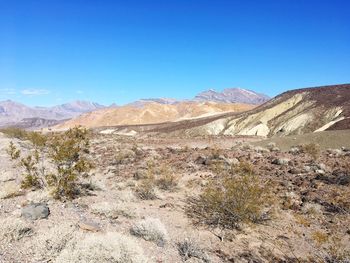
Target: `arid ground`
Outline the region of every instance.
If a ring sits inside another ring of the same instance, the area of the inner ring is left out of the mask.
[[[0,135],[0,159],[1,163],[0,184],[0,262],[225,262],[349,262],[350,240],[350,143],[348,131],[335,131],[318,134],[333,139],[335,147],[328,143],[312,151],[299,145],[309,142],[293,138],[284,145],[280,138],[273,142],[261,143],[259,137],[226,137],[187,139],[120,136],[94,134],[91,140],[89,156],[94,163],[94,169],[79,181],[80,194],[72,200],[56,200],[50,194],[49,189],[20,189],[24,171],[12,161],[6,151],[11,140],[24,155],[33,148],[30,142]],[[259,200],[261,207],[259,220],[242,220],[230,227],[218,223],[210,224],[195,213],[198,198],[213,183],[225,175],[237,176],[248,167],[257,179],[265,199]],[[49,209],[49,214],[39,210],[40,218],[30,218],[25,212],[31,204],[40,205]],[[334,137],[336,132],[343,138],[343,149]]]

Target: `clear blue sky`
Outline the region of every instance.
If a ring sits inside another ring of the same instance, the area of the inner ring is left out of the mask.
[[[303,87],[350,82],[350,1],[346,0],[246,0],[237,1],[203,0],[130,0],[126,1],[110,0],[0,0],[0,100],[12,99],[31,105],[51,105],[77,99],[86,99],[105,104],[121,104],[141,98],[158,97],[190,98],[200,91],[211,88],[219,90],[232,87],[247,88],[273,96],[288,89]]]

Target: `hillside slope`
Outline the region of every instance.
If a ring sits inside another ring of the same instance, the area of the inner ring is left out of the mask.
[[[326,130],[337,129],[350,129],[350,84],[343,85],[338,85],[309,88],[288,91],[278,96],[264,104],[250,111],[233,116],[229,116],[221,118],[209,123],[192,128],[185,133],[190,132],[196,134],[213,134],[236,135],[281,136],[293,134],[301,134]]]
[[[55,127],[57,129],[65,129],[79,125],[87,127],[98,127],[124,125],[135,125],[157,123],[176,121],[183,119],[189,119],[201,116],[208,116],[219,113],[228,112],[239,112],[252,109],[253,105],[241,104],[221,104],[210,102],[183,102],[175,104],[163,104],[152,102],[143,105],[142,107],[126,106],[115,108],[108,108],[84,114],[74,119],[68,121]]]
[[[214,90],[210,90],[202,92],[195,96],[194,101],[211,101],[221,103],[242,103],[258,105],[263,103],[271,99],[267,95],[258,93],[254,91],[240,88],[231,88],[221,91],[223,92],[218,92]]]
[[[295,135],[328,130],[339,130],[350,129],[350,84],[345,84],[341,85],[337,85],[309,88],[288,91],[283,93],[262,105],[248,111],[242,112],[231,112],[213,116],[194,119],[183,120],[169,123],[162,123],[151,125],[137,125],[116,127],[116,131],[120,130],[126,131],[161,133],[167,136],[183,136],[190,137],[206,135],[243,135],[264,136],[268,137],[277,136]]]

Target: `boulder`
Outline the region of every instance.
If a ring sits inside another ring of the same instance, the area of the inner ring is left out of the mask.
[[[23,208],[21,212],[21,216],[27,219],[34,220],[43,219],[48,217],[50,213],[50,211],[47,205],[42,203],[33,203],[29,205],[28,205]]]

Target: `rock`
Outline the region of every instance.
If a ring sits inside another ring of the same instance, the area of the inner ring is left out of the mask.
[[[264,148],[259,146],[255,147],[254,150],[258,153],[265,153],[269,152],[269,149]]]
[[[278,159],[274,159],[272,162],[272,164],[281,165],[288,165],[288,164],[290,161],[290,159],[286,158],[276,158]]]
[[[271,150],[276,147],[276,143],[272,142],[270,142],[269,144],[268,142],[267,148]]]
[[[304,166],[303,170],[305,170],[303,171],[307,173],[312,171],[312,168],[309,166]]]
[[[341,147],[341,150],[344,152],[350,152],[350,148],[345,147]]]
[[[207,159],[205,156],[201,155],[200,156],[199,155],[195,161],[195,163],[200,164],[205,164]]]
[[[315,174],[321,175],[325,175],[325,171],[321,169],[319,169],[315,171],[317,173]]]
[[[280,152],[280,148],[276,147],[274,147],[270,150],[273,152]]]
[[[240,164],[239,163],[239,160],[237,158],[234,158],[230,159],[231,164],[236,165]]]
[[[296,155],[301,153],[301,151],[299,147],[293,147],[289,150],[289,154],[290,152],[291,154]]]
[[[78,225],[80,228],[86,231],[93,232],[99,232],[101,230],[100,226],[96,223],[92,222],[88,222],[87,221],[83,222],[79,222]]]
[[[327,149],[327,153],[333,156],[337,156],[335,157],[343,155],[343,151],[339,149]]]
[[[295,168],[293,168],[288,171],[288,172],[292,174],[299,174],[303,173],[303,171],[299,169]]]
[[[50,213],[50,211],[46,204],[40,203],[34,203],[29,205],[28,205],[23,208],[21,214],[21,216],[27,219],[34,220],[43,219],[48,217]]]

